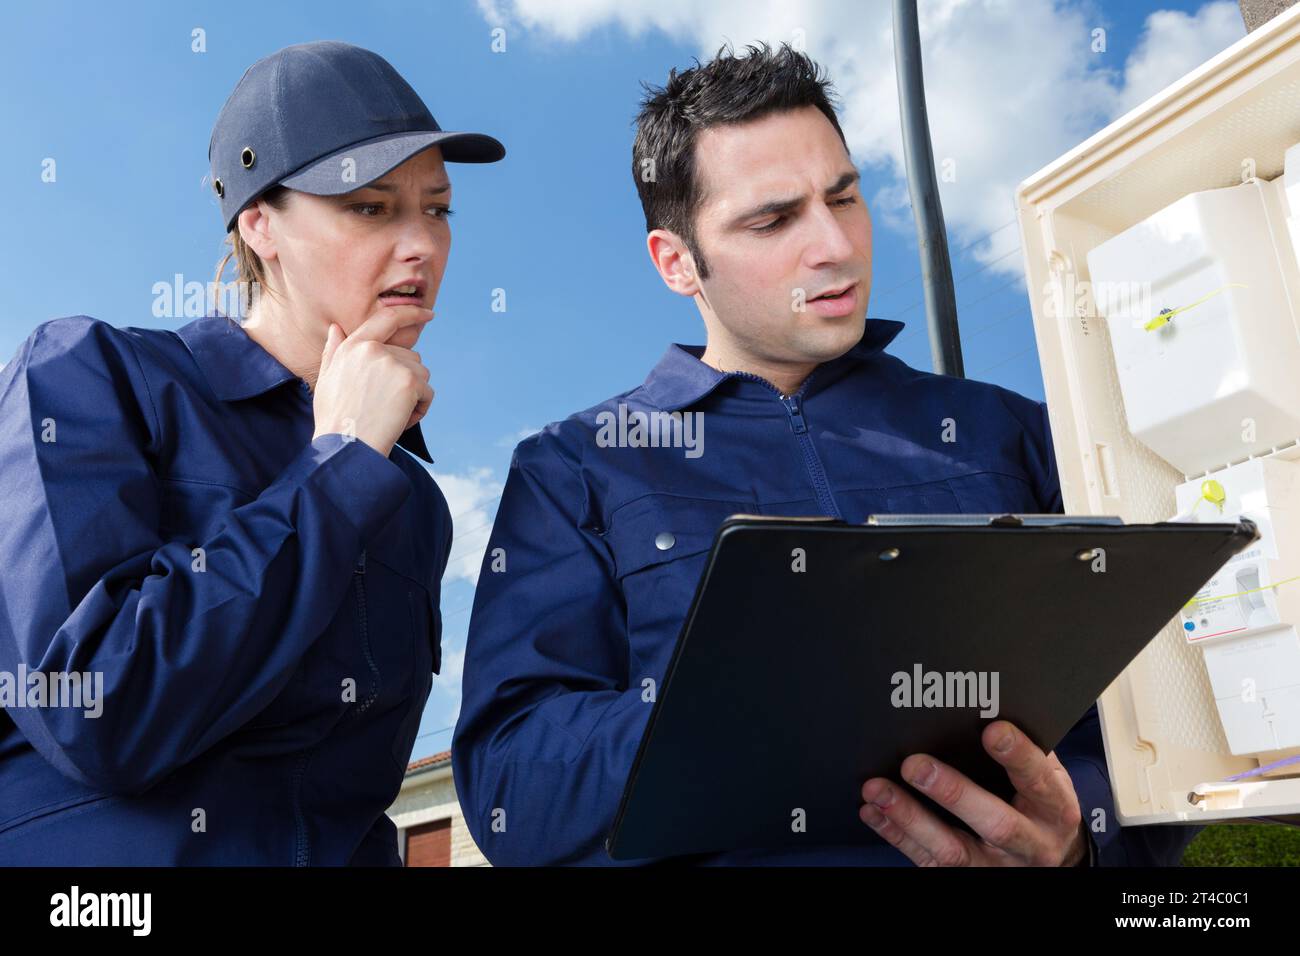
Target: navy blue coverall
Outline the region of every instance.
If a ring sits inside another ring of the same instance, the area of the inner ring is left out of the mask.
[[[227,318],[207,315],[176,331],[120,328],[80,315],[43,322],[0,373],[0,672],[27,675],[29,692],[51,675],[97,675],[103,691],[97,710],[30,693],[0,714],[0,864],[399,864],[395,828],[385,814],[399,790],[440,655],[439,585],[453,533],[447,504],[428,471],[407,452],[431,461],[417,423],[386,458],[363,442],[332,433],[315,439],[310,387]]]
[[[515,452],[476,591],[463,674],[463,701],[451,748],[455,784],[470,832],[493,864],[613,864],[603,847],[652,706],[642,696],[646,677],[659,688],[717,528],[731,514],[829,516],[860,524],[872,513],[1059,513],[1063,509],[1045,405],[995,385],[919,372],[882,350],[904,326],[895,320],[868,320],[862,341],[847,353],[818,367],[794,395],[786,396],[752,373],[723,373],[700,362],[703,348],[672,345],[641,386],[552,425],[521,442]],[[1121,828],[1116,821],[1095,705],[1055,750],[1075,786],[1085,820],[1105,822],[1092,836],[1101,865],[1174,864],[1199,828],[1185,826]],[[882,845],[720,853],[697,863],[899,865],[911,862],[893,847]],[[653,447],[635,433],[636,413],[701,414],[698,437],[681,425],[681,447]]]

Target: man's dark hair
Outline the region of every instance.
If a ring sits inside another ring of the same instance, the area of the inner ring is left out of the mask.
[[[695,211],[703,198],[696,174],[695,147],[700,131],[715,126],[755,120],[775,112],[814,105],[827,117],[848,149],[833,103],[836,93],[821,67],[805,54],[783,43],[775,50],[765,43],[747,46],[748,55],[736,56],[728,43],[706,65],[698,63],[682,72],[672,69],[664,88],[641,83],[645,93],[636,122],[632,171],[645,216],[647,232],[661,227],[680,236],[694,257],[701,278],[708,278],[708,267],[697,244],[694,227]]]

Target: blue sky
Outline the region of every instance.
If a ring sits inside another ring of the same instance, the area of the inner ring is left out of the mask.
[[[433,322],[418,346],[438,395],[422,426],[456,521],[458,540],[444,584],[444,677],[436,681],[413,757],[446,749],[459,700],[459,673],[475,573],[514,442],[520,435],[639,383],[671,342],[703,342],[695,306],[665,290],[644,252],[644,224],[630,174],[631,125],[643,80],[656,82],[722,42],[802,37],[845,94],[845,126],[876,221],[871,316],[897,318],[909,324],[890,351],[917,368],[930,369],[915,238],[898,174],[897,115],[884,0],[792,0],[788,3],[609,0],[461,0],[435,2],[307,3],[56,3],[10,8],[0,48],[1,117],[7,145],[0,153],[0,195],[8,223],[0,238],[7,280],[0,289],[0,360],[7,360],[38,323],[60,315],[87,314],[119,326],[178,327],[190,319],[153,319],[154,283],[211,279],[224,240],[216,200],[204,183],[211,123],[246,66],[283,45],[339,38],[385,55],[422,96],[444,128],[488,131],[506,143],[508,158],[495,166],[449,166],[455,187],[454,246]],[[937,159],[954,158],[957,179],[943,185],[968,375],[1043,398],[1011,197],[1014,184],[1244,33],[1235,3],[945,0],[921,5]],[[42,161],[57,162],[57,182],[41,182]],[[506,51],[492,51],[492,27],[505,29]],[[492,289],[506,290],[506,312],[492,311]],[[206,53],[190,50],[195,28],[205,32]]]

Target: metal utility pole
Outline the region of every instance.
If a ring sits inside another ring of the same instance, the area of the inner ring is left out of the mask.
[[[950,376],[964,377],[951,265],[935,171],[926,104],[916,0],[893,0],[893,38],[906,167],[919,245],[927,319],[934,372]]]

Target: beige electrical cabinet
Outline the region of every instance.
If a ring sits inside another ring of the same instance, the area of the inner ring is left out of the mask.
[[[1189,488],[1222,506],[1224,496],[1210,480],[1250,472],[1272,489],[1275,525],[1273,545],[1298,575],[1295,515],[1300,506],[1293,476],[1300,473],[1300,434],[1288,434],[1286,423],[1300,417],[1300,405],[1265,398],[1249,381],[1253,373],[1278,395],[1300,384],[1297,243],[1300,194],[1300,168],[1285,176],[1287,151],[1300,142],[1300,9],[1297,5],[1260,28],[1023,182],[1016,197],[1032,311],[1066,513],[1121,516],[1128,523],[1164,522],[1184,512]],[[1266,752],[1256,725],[1225,733],[1240,702],[1213,682],[1215,661],[1192,638],[1198,614],[1185,611],[1169,623],[1100,698],[1099,710],[1117,811],[1122,825],[1274,818],[1300,821],[1300,762],[1230,781],[1300,751],[1292,747]],[[1294,615],[1300,580],[1244,591],[1246,610]],[[1089,264],[1112,279],[1132,262],[1139,294],[1121,317],[1108,282],[1094,290]],[[1252,401],[1273,432],[1224,441],[1224,426],[1252,423]],[[1276,660],[1300,659],[1294,631],[1274,630]],[[1201,378],[1180,398],[1176,361]],[[1232,670],[1236,645],[1219,642],[1217,665]],[[1115,255],[1117,237],[1133,239],[1134,260]],[[1271,689],[1279,706],[1300,699],[1300,690]],[[1210,345],[1189,360],[1197,335]],[[1251,696],[1249,720],[1258,721],[1259,707]],[[1212,407],[1224,395],[1237,404]],[[1236,363],[1216,374],[1214,362]],[[1210,192],[1246,186],[1241,194]],[[1184,253],[1185,267],[1168,257]]]

